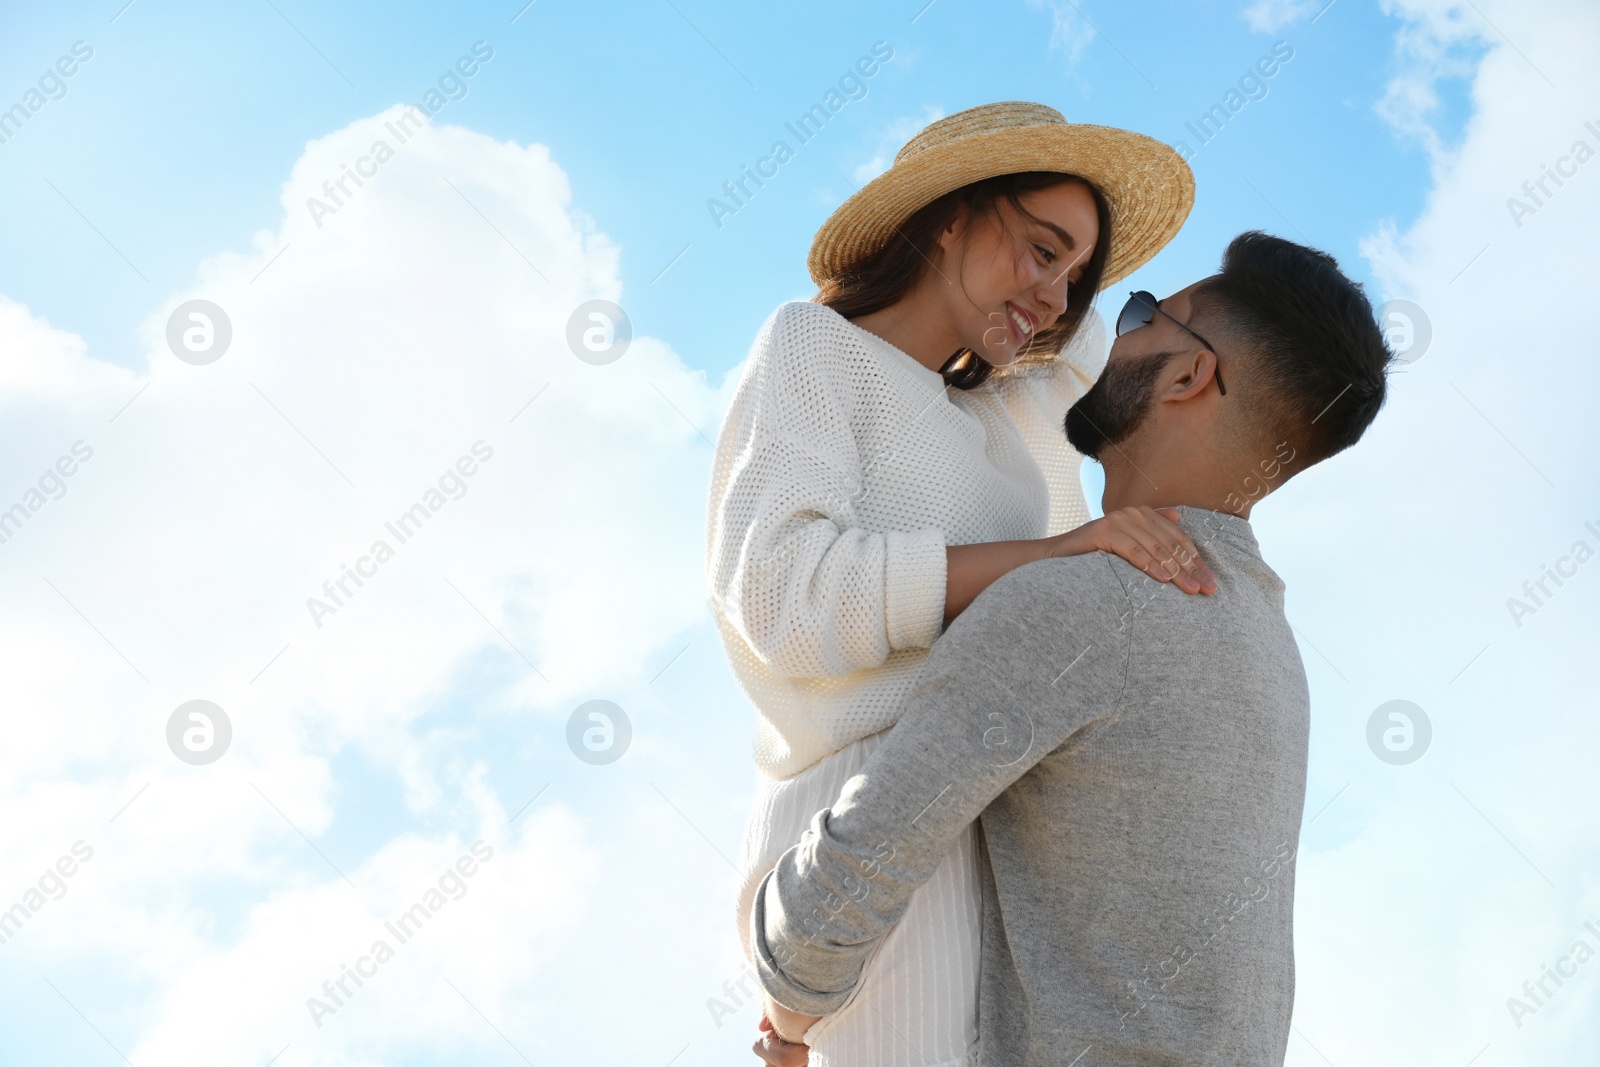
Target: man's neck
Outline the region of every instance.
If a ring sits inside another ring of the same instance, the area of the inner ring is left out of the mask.
[[[1264,484],[1260,478],[1239,480],[1237,484],[1225,483],[1212,472],[1182,458],[1172,463],[1146,457],[1132,458],[1115,447],[1108,447],[1101,458],[1106,480],[1101,504],[1104,512],[1132,506],[1164,507],[1187,506],[1226,513],[1248,519],[1252,505],[1274,486]],[[1249,492],[1252,487],[1260,487],[1254,495]]]

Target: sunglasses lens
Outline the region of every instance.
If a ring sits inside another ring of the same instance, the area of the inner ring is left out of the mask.
[[[1142,291],[1132,294],[1119,315],[1116,326],[1116,335],[1120,336],[1125,333],[1149,324],[1152,320],[1154,312],[1154,300],[1152,295]]]

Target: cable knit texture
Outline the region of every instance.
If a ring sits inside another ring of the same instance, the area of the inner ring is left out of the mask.
[[[758,332],[718,437],[711,480],[707,559],[711,604],[735,674],[760,715],[754,755],[769,778],[788,778],[850,743],[893,725],[922,671],[928,648],[941,633],[946,589],[946,545],[1045,537],[1071,529],[1089,518],[1077,473],[1082,458],[1065,441],[1062,423],[1066,410],[1098,376],[1106,357],[1105,325],[1093,310],[1069,347],[1052,362],[1001,369],[975,390],[946,389],[941,376],[900,349],[816,302],[791,301],[777,308]]]

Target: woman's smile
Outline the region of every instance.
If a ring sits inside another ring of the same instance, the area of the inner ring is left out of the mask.
[[[1025,343],[1038,326],[1038,321],[1032,313],[1021,308],[1007,300],[1004,306],[1007,313],[1007,319],[1010,325],[1012,334],[1019,345]]]

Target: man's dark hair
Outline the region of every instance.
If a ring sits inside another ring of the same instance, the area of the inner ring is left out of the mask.
[[[1198,284],[1192,298],[1197,317],[1242,351],[1238,395],[1259,405],[1250,420],[1262,435],[1289,441],[1300,454],[1297,470],[1340,452],[1359,440],[1386,400],[1387,369],[1392,358],[1364,289],[1340,272],[1337,261],[1327,253],[1260,232],[1251,230],[1235,237],[1225,251],[1220,272]],[[1230,399],[1235,378],[1229,374]]]

